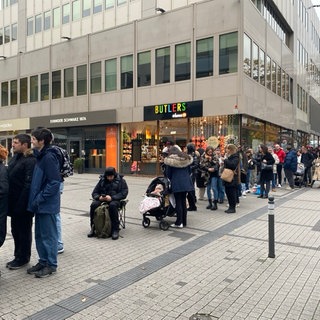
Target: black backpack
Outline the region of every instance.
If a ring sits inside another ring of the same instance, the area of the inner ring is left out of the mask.
[[[56,151],[59,156],[60,160],[60,173],[63,178],[65,178],[73,175],[73,166],[70,160],[70,157],[67,151],[64,149],[58,146],[54,145],[52,145],[52,148]]]

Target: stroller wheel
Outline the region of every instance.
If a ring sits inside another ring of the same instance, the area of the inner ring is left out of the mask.
[[[160,229],[165,231],[168,230],[169,226],[169,223],[166,221],[162,220],[159,224],[159,227]]]
[[[144,218],[142,222],[142,226],[145,228],[149,227],[150,223],[150,219],[148,218]]]

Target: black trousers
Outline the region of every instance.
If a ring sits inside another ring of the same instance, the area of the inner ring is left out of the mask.
[[[238,197],[238,186],[225,186],[225,191],[228,201],[230,210],[231,209],[235,209]]]
[[[281,186],[282,182],[282,173],[283,165],[284,164],[280,163],[276,165],[277,172],[278,184],[280,184]],[[275,182],[276,184],[276,181]]]
[[[14,253],[15,259],[25,263],[30,261],[32,241],[32,234],[33,216],[30,212],[25,212],[17,216],[16,215],[11,217],[11,231],[14,241]]]
[[[176,205],[175,209],[177,216],[175,224],[178,225],[183,224],[183,226],[186,226],[187,224],[187,213],[186,200],[187,192],[176,192],[178,193],[174,193],[175,201],[176,201]]]
[[[111,230],[112,232],[118,230],[119,230],[119,213],[118,213],[120,206],[120,201],[112,201],[108,203],[109,207],[109,214],[111,222]],[[100,206],[102,202],[98,200],[93,200],[90,206],[90,228],[94,223],[94,210]]]

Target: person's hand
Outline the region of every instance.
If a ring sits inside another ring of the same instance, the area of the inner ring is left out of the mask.
[[[214,172],[214,168],[209,168],[208,171],[210,172]]]

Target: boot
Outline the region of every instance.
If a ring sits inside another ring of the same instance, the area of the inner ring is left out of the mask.
[[[212,207],[212,199],[208,199],[209,205],[205,208],[207,209],[211,209]]]
[[[218,201],[216,200],[213,201],[213,207],[212,205],[211,210],[217,210],[218,209],[217,204]]]
[[[311,185],[310,183],[310,188],[312,188],[315,182],[315,180],[312,180]]]
[[[90,231],[87,235],[87,237],[89,237],[90,238],[95,236],[95,231],[94,224],[91,225],[91,230]]]

